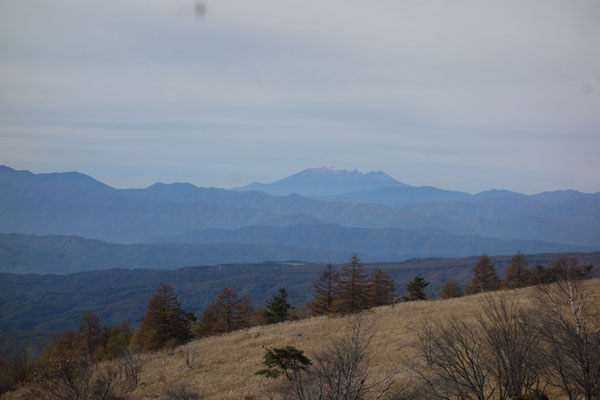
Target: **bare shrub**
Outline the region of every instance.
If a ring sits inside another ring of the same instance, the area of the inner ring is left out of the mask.
[[[497,298],[490,296],[483,298],[482,311],[477,317],[477,322],[466,322],[451,317],[446,323],[428,324],[422,327],[418,335],[420,340],[417,348],[418,358],[411,365],[423,384],[421,391],[425,398],[462,399],[484,400],[491,399],[505,400],[534,393],[542,394],[547,384],[547,372],[541,357],[540,336],[530,312],[519,306],[516,300],[510,300],[505,294]]]
[[[138,347],[129,346],[124,348],[121,354],[117,361],[123,371],[125,375],[124,377],[127,385],[134,389],[139,385],[139,375],[141,370],[143,366],[143,360],[141,351]]]
[[[582,279],[584,275],[573,258],[561,258],[557,274],[559,278],[556,283],[539,285],[537,289],[538,330],[544,342],[545,350],[542,354],[544,361],[550,368],[553,379],[552,384],[561,389],[571,400],[575,400],[582,397],[588,400],[600,398],[600,308],[590,292],[588,292]]]
[[[25,400],[111,400],[123,399],[135,386],[127,372],[121,365],[108,363],[94,364],[88,355],[72,351],[62,354],[59,358],[51,360],[45,365],[39,368],[34,374],[32,382],[26,387],[22,397]]]
[[[197,400],[202,399],[200,395],[190,390],[186,385],[182,384],[174,384],[176,385],[171,385],[163,390],[163,398],[166,400]]]
[[[88,356],[72,351],[68,351],[60,356],[58,359],[52,359],[44,366],[35,372],[32,384],[28,385],[25,394],[26,399],[54,400],[71,399],[83,400],[92,398],[92,379],[93,371],[92,364]]]
[[[314,364],[308,360],[301,364],[283,362],[279,364],[288,370],[266,376],[277,377],[283,374],[287,379],[279,388],[280,395],[287,399],[305,400],[314,399],[347,400],[380,399],[391,390],[396,371],[392,371],[380,379],[373,379],[372,367],[369,357],[369,348],[375,335],[371,327],[366,327],[360,316],[355,316],[349,320],[345,336],[341,339],[334,342],[324,351],[316,355]]]
[[[419,332],[418,359],[411,362],[411,366],[422,382],[422,398],[485,400],[492,399],[498,386],[494,382],[489,362],[489,354],[482,339],[484,335],[480,326],[467,323],[453,318],[444,323],[434,324],[430,323],[423,326]]]
[[[540,335],[529,312],[520,307],[514,298],[510,300],[506,294],[497,298],[486,296],[483,301],[482,312],[478,317],[480,327],[491,358],[490,372],[494,379],[498,389],[497,398],[501,400],[513,398],[545,388],[545,369],[541,357],[541,349],[539,343]]]
[[[137,385],[133,382],[132,378],[122,366],[118,364],[106,364],[101,366],[97,366],[94,374],[92,386],[92,395],[87,399],[94,400],[124,400],[129,393],[136,388]]]
[[[320,392],[328,393],[328,398],[339,399],[351,399],[380,398],[390,388],[394,374],[390,374],[380,381],[371,380],[371,369],[368,351],[374,337],[373,329],[369,326],[365,327],[363,319],[359,317],[352,319],[343,338],[334,342],[332,346],[316,357],[316,380],[318,384],[315,388]]]
[[[7,360],[7,364],[14,384],[18,386],[24,384],[27,380],[31,373],[34,363],[33,359],[30,355],[29,351],[23,348],[19,348],[10,355]]]

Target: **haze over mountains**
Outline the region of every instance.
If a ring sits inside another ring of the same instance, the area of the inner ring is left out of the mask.
[[[116,189],[78,172],[38,174],[0,166],[0,232],[33,235],[74,235],[111,243],[90,242],[80,239],[41,238],[3,235],[0,240],[4,254],[19,254],[19,246],[59,246],[72,247],[63,254],[84,254],[73,251],[72,246],[79,246],[97,254],[108,251],[93,267],[128,267],[123,264],[115,265],[116,259],[130,260],[130,266],[139,266],[147,254],[194,254],[188,258],[180,256],[156,266],[171,268],[179,263],[198,264],[299,259],[316,262],[341,261],[342,255],[357,251],[371,261],[394,260],[428,256],[461,257],[487,252],[491,254],[510,254],[520,250],[529,253],[600,250],[600,193],[590,194],[569,190],[527,195],[501,190],[494,190],[473,195],[461,192],[405,185],[382,172],[364,173],[323,168],[306,170],[271,184],[253,184],[233,190],[197,187],[189,183],[155,184],[143,189]],[[62,272],[74,271],[75,265],[69,261]],[[117,246],[142,242],[143,246]],[[176,246],[188,246],[184,252]]]

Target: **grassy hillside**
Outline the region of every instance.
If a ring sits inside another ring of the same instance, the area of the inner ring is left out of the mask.
[[[254,374],[260,367],[265,348],[291,345],[303,350],[310,359],[335,339],[342,338],[348,320],[343,317],[317,317],[294,322],[287,322],[272,326],[261,326],[224,335],[195,341],[170,351],[166,350],[145,356],[145,364],[141,373],[141,384],[131,395],[132,400],[154,398],[167,389],[183,383],[191,390],[203,395],[205,399],[251,399],[265,398],[265,394],[275,383],[271,380]],[[411,357],[415,351],[413,347],[417,342],[417,328],[426,321],[441,321],[453,315],[463,320],[473,320],[480,309],[483,296],[477,295],[458,299],[404,303],[394,306],[382,307],[363,313],[364,322],[372,325],[375,333],[370,355],[374,377],[382,376],[387,371],[401,367],[403,361]],[[529,303],[536,287],[507,292],[494,292],[492,296],[507,295],[525,305]],[[597,301],[600,297],[600,280],[592,280],[586,284]],[[186,359],[192,354],[196,354],[195,360],[191,368],[186,367]],[[559,398],[550,390],[550,398]],[[14,395],[7,398],[13,399]]]

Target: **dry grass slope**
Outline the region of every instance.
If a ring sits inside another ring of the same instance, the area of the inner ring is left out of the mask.
[[[146,363],[141,373],[141,384],[131,395],[131,399],[160,399],[166,388],[184,384],[192,391],[199,393],[206,399],[240,399],[263,398],[266,391],[274,385],[273,381],[254,374],[260,368],[265,348],[289,345],[299,348],[310,358],[333,340],[342,336],[347,322],[344,317],[316,317],[305,320],[257,327],[220,336],[194,341],[170,351],[166,350],[146,355]],[[474,320],[481,306],[482,294],[456,299],[402,303],[395,306],[380,307],[364,313],[365,322],[372,323],[376,334],[371,349],[372,364],[377,373],[383,374],[391,368],[398,367],[402,361],[414,354],[413,346],[417,343],[416,329],[426,320],[443,320],[453,315],[463,319]],[[496,292],[492,295],[507,294],[515,297],[524,305],[528,305],[536,288],[532,287],[513,291]],[[600,300],[600,280],[593,280],[587,283],[595,297]],[[195,358],[191,364],[190,359],[195,353]]]
[[[260,368],[265,348],[291,345],[303,350],[310,357],[336,338],[343,336],[346,322],[343,317],[318,317],[295,322],[287,322],[272,326],[262,326],[221,336],[198,340],[177,348],[171,352],[165,351],[152,355],[145,366],[142,375],[143,385],[134,392],[133,399],[153,398],[166,386],[183,383],[210,399],[225,399],[262,398],[266,388],[273,384],[270,380],[253,374]],[[452,315],[465,319],[474,319],[481,305],[481,294],[457,299],[404,303],[393,306],[381,307],[365,313],[365,319],[373,324],[376,334],[371,350],[373,364],[381,373],[399,365],[401,361],[414,354],[413,345],[417,343],[416,328],[427,320],[442,320]],[[515,291],[497,292],[516,296],[524,304],[529,304],[534,288],[526,288]],[[600,279],[589,283],[594,294],[600,297]],[[193,353],[197,354],[193,368],[187,368],[186,356]]]

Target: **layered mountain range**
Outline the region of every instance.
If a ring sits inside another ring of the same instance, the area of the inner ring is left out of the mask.
[[[476,194],[403,184],[381,171],[366,173],[323,168],[309,169],[270,184],[254,184],[231,190],[198,187],[188,183],[155,184],[143,189],[116,189],[78,172],[38,174],[0,166],[0,232],[21,234],[0,236],[0,253],[6,255],[19,254],[19,246],[41,246],[45,249],[63,246],[64,254],[84,254],[73,250],[73,246],[107,252],[105,268],[137,266],[144,262],[140,254],[192,254],[187,258],[169,258],[176,261],[158,263],[160,267],[170,267],[180,262],[188,265],[299,259],[317,262],[337,261],[355,250],[371,261],[384,260],[393,261],[426,256],[461,257],[487,252],[491,254],[510,254],[519,250],[530,253],[574,251],[591,251],[600,249],[600,193],[591,194],[568,190],[527,195],[501,190],[494,190]],[[60,239],[60,235],[77,235],[78,239]],[[29,235],[55,235],[46,239]],[[56,272],[71,272],[75,266]]]

